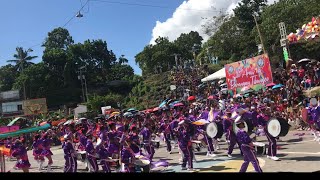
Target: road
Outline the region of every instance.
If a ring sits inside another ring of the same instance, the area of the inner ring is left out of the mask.
[[[281,137],[278,143],[278,156],[281,161],[274,161],[268,158],[264,155],[259,155],[258,157],[260,165],[262,168],[263,172],[311,172],[320,171],[319,161],[320,159],[320,143],[313,141],[313,137],[309,131],[290,131],[286,137]],[[243,160],[238,148],[235,149],[233,153],[233,158],[228,158],[226,153],[227,149],[227,144],[223,137],[220,143],[220,149],[216,151],[217,156],[214,158],[210,157],[206,157],[206,150],[204,147],[200,152],[196,151],[196,156],[197,162],[194,163],[195,172],[239,172]],[[170,155],[166,150],[165,143],[161,142],[160,148],[156,150],[154,160],[166,160],[171,164],[165,172],[190,172],[185,170],[181,170],[181,165],[179,162],[180,155],[177,148],[173,149]],[[65,161],[63,157],[63,152],[61,147],[52,147],[53,157],[53,163],[52,168],[53,172],[63,172],[63,169]],[[31,165],[30,172],[46,172],[46,170],[39,171],[37,162],[33,158],[31,150],[28,153]],[[21,170],[17,170],[13,168],[15,161],[6,161],[6,171],[15,172],[21,172]],[[86,172],[84,163],[78,162],[78,172]],[[257,137],[257,141],[268,144],[265,136]],[[255,172],[251,164],[250,164],[247,172]]]

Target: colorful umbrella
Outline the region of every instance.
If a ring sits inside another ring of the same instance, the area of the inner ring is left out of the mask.
[[[188,99],[188,101],[192,101],[196,99],[195,96],[189,96]]]
[[[207,98],[210,100],[217,99],[217,97],[213,95],[212,95]]]
[[[178,103],[174,105],[174,107],[183,106],[185,105],[182,103]]]
[[[265,86],[269,87],[274,86],[277,84],[271,83],[270,83]]]
[[[157,111],[161,108],[157,107],[153,109],[153,112]]]
[[[200,126],[200,125],[204,125],[210,123],[210,122],[204,119],[202,119],[192,122],[192,124]]]
[[[126,111],[128,112],[133,111],[137,111],[135,108],[131,108]]]
[[[276,85],[271,88],[274,89],[275,89],[283,87],[285,85],[279,84]]]

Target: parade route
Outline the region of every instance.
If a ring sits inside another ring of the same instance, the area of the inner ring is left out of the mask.
[[[310,133],[305,131],[305,135],[301,137],[294,135],[298,131],[290,131],[286,137],[280,137],[281,141],[278,144],[278,156],[281,161],[274,161],[268,158],[264,155],[258,155],[258,159],[263,172],[314,172],[320,170],[319,163],[320,157],[319,146],[320,146],[318,142],[313,141],[313,137]],[[220,149],[216,151],[217,156],[213,158],[211,157],[206,157],[206,149],[202,148],[200,152],[196,151],[196,156],[197,162],[194,162],[194,169],[191,173],[195,172],[200,173],[214,173],[235,172],[239,172],[241,166],[243,162],[242,156],[240,156],[240,152],[238,148],[234,149],[232,158],[228,158],[226,153],[227,149],[227,145],[223,137],[220,143]],[[156,150],[154,161],[161,160],[165,160],[169,162],[169,166],[166,171],[160,171],[164,173],[169,172],[186,173],[191,171],[181,170],[181,164],[179,160],[181,157],[176,146],[170,155],[166,150],[165,143],[161,142],[160,148]],[[53,172],[63,172],[63,169],[65,161],[61,147],[57,146],[52,148],[53,156],[53,164],[52,168]],[[46,172],[46,169],[39,171],[37,162],[33,158],[31,150],[28,153],[31,166],[30,172]],[[6,171],[15,172],[22,172],[12,168],[16,161],[6,161]],[[78,161],[78,172],[82,173],[86,172],[84,163]],[[263,137],[258,137],[258,141],[267,144],[266,137],[262,136]],[[250,163],[246,172],[255,172],[251,164]]]

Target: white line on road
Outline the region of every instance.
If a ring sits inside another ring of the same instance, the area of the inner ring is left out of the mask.
[[[320,155],[320,152],[315,153],[307,152],[289,152],[279,151],[278,154],[283,154],[281,153],[286,154],[298,154],[313,155]]]

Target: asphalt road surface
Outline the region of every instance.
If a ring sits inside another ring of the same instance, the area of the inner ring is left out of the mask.
[[[281,161],[274,161],[266,157],[266,155],[258,155],[258,159],[263,172],[313,172],[320,171],[319,160],[320,162],[320,146],[319,142],[314,141],[310,131],[290,131],[287,136],[283,137],[277,142],[278,146],[278,156]],[[240,154],[239,148],[235,148],[232,159],[227,156],[227,144],[223,137],[219,143],[220,149],[216,151],[217,157],[206,157],[206,148],[203,148],[199,151],[196,150],[196,162],[194,162],[194,171],[181,170],[181,164],[178,160],[182,157],[178,152],[177,148],[173,149],[170,155],[166,150],[165,143],[161,142],[160,148],[155,151],[154,161],[161,160],[165,160],[169,162],[169,166],[167,169],[160,172],[206,172],[239,172],[241,166],[243,162],[243,158]],[[52,168],[53,172],[63,172],[63,169],[65,161],[61,147],[52,147],[53,157],[53,163]],[[46,168],[39,170],[37,162],[33,158],[32,151],[29,151],[28,154],[31,165],[30,172],[47,172]],[[14,168],[15,160],[6,160],[6,171],[15,172],[23,172]],[[88,172],[85,167],[84,163],[78,161],[78,173],[84,173]],[[257,141],[269,145],[265,136],[257,137]],[[247,172],[255,172],[252,166],[250,163]],[[47,160],[44,164],[46,167]]]

